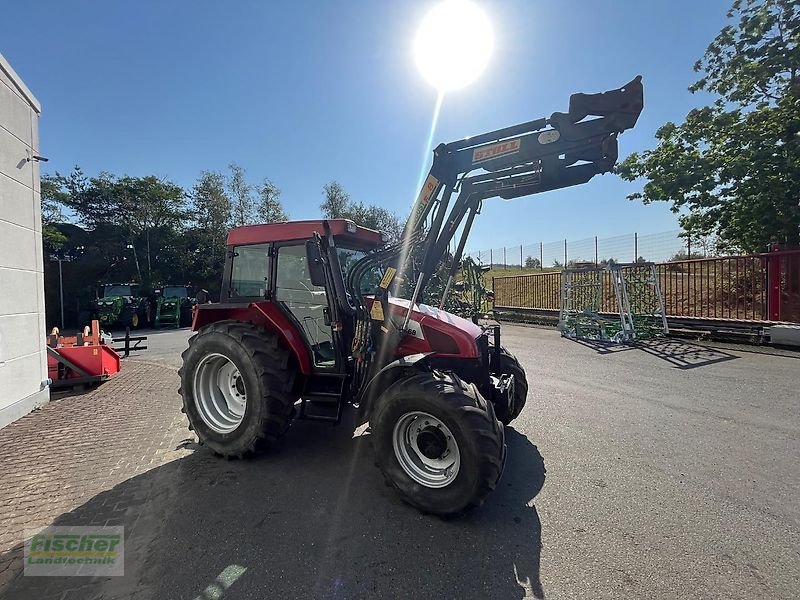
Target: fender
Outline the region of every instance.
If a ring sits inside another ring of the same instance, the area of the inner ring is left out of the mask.
[[[357,426],[367,422],[371,414],[374,401],[373,394],[373,390],[384,391],[389,386],[381,386],[373,387],[381,377],[392,371],[392,376],[397,376],[401,370],[409,370],[418,367],[428,367],[427,358],[432,352],[425,352],[402,357],[384,366],[378,373],[374,375],[364,387],[358,399],[357,406],[358,409],[356,419]]]
[[[296,357],[300,372],[304,375],[311,375],[312,371],[311,356],[302,336],[297,330],[293,322],[276,306],[270,302],[252,302],[248,303],[228,303],[195,305],[192,322],[192,331],[196,331],[205,326],[223,320],[233,320],[251,323],[265,327],[268,331],[276,332],[285,345]]]

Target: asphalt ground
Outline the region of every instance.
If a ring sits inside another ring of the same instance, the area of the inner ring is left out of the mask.
[[[531,386],[527,409],[507,430],[508,463],[499,487],[482,508],[463,518],[449,521],[421,514],[399,501],[374,469],[369,435],[354,435],[351,427],[297,422],[272,454],[240,462],[215,459],[204,448],[143,476],[169,480],[172,492],[155,507],[159,524],[158,550],[143,576],[156,597],[187,598],[224,575],[224,597],[339,598],[395,597],[436,598],[675,598],[795,598],[800,596],[800,480],[799,353],[747,346],[713,345],[677,340],[658,340],[634,347],[587,344],[563,339],[551,329],[504,325],[503,341],[525,365]],[[152,334],[146,359],[177,367],[189,331]]]
[[[149,349],[123,367],[124,378],[87,397],[86,410],[112,417],[127,449],[111,475],[98,473],[104,463],[95,457],[83,462],[96,494],[59,517],[57,524],[120,522],[126,527],[125,578],[46,582],[20,576],[11,586],[8,598],[200,598],[204,600],[266,598],[796,598],[800,596],[800,430],[798,382],[799,353],[763,348],[661,340],[635,346],[601,346],[564,340],[554,330],[504,325],[503,343],[521,359],[531,384],[527,408],[506,431],[508,458],[504,476],[483,507],[462,518],[446,520],[422,514],[401,502],[374,468],[370,436],[362,429],[298,421],[270,454],[243,461],[225,461],[196,445],[179,412],[176,370],[190,334],[187,330],[147,332]],[[54,405],[31,419],[57,419],[60,409]],[[79,414],[82,399],[63,406]],[[137,434],[153,437],[137,444]],[[38,421],[28,420],[32,436]]]

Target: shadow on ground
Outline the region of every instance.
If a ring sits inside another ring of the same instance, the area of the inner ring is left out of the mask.
[[[297,423],[273,452],[257,459],[227,462],[188,440],[183,445],[194,449],[192,454],[117,485],[55,520],[56,525],[80,525],[117,519],[125,528],[125,577],[110,578],[70,578],[16,577],[3,598],[210,598],[238,599],[260,597],[293,598],[356,598],[379,597],[450,598],[503,598],[544,597],[539,575],[542,527],[533,501],[545,482],[545,464],[535,445],[512,428],[507,428],[508,460],[504,476],[483,507],[462,518],[447,520],[421,514],[402,503],[374,468],[369,436],[352,437],[348,425],[336,429],[312,423]]]
[[[639,350],[656,357],[667,362],[676,368],[684,370],[707,366],[740,358],[721,349],[670,338],[657,338],[624,343],[618,343],[595,340],[569,338],[574,342],[592,349],[599,354],[604,355],[634,350]]]

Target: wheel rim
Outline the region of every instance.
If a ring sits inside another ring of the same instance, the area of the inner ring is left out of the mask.
[[[131,323],[133,327],[137,327],[139,323],[139,319],[138,314],[134,313],[132,316],[131,321]]]
[[[403,470],[417,483],[430,488],[442,488],[453,482],[457,476],[460,466],[460,453],[455,438],[450,430],[441,420],[426,412],[415,411],[404,414],[397,422],[393,431],[393,445],[396,457]]]
[[[200,416],[206,425],[216,432],[224,434],[234,431],[241,423],[245,414],[247,394],[243,378],[235,364],[228,358],[220,354],[210,354],[202,359],[195,371],[193,389],[195,402]]]

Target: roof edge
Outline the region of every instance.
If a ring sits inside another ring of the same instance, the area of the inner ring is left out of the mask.
[[[33,94],[2,54],[0,52],[0,70],[4,71],[10,79],[24,99],[26,99],[33,109],[39,114],[41,114],[41,106],[38,100]]]

